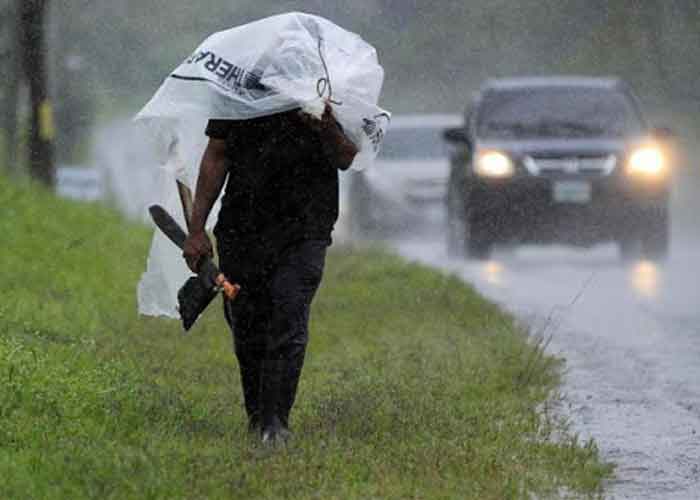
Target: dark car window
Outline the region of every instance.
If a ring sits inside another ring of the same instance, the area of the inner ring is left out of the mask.
[[[536,138],[617,137],[638,133],[643,130],[642,120],[630,98],[618,90],[587,88],[532,88],[488,91],[483,98],[477,115],[477,136],[485,138]]]
[[[379,157],[388,160],[415,160],[439,158],[446,158],[449,154],[448,146],[442,137],[443,128],[430,127],[412,128],[405,128],[389,128],[383,142]]]

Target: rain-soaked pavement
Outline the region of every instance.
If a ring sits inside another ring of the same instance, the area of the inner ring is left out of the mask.
[[[563,409],[583,439],[595,438],[605,459],[617,463],[616,478],[607,488],[607,497],[618,499],[700,499],[700,242],[676,236],[669,261],[664,264],[642,261],[624,265],[619,262],[616,248],[611,245],[582,250],[563,247],[527,247],[501,254],[486,262],[448,259],[442,235],[434,234],[394,241],[392,245],[400,254],[460,276],[483,294],[531,324],[534,331],[545,329],[553,336],[549,351],[567,359]]]

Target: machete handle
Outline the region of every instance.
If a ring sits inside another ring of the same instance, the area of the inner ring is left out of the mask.
[[[201,276],[209,286],[215,286],[221,289],[228,300],[234,300],[241,288],[239,284],[232,284],[213,262],[211,258],[207,257],[200,264],[197,274]],[[164,208],[158,205],[153,205],[148,209],[155,223],[162,232],[174,243],[180,248],[183,248],[187,236],[180,226]]]
[[[231,282],[226,276],[213,262],[210,258],[205,258],[204,262],[201,263],[197,274],[211,287],[214,287],[222,291],[227,299],[231,300],[235,299],[241,288],[240,285]]]
[[[227,279],[223,273],[221,273],[216,276],[215,281],[217,287],[221,288],[224,295],[228,300],[234,300],[239,292],[241,288],[239,284],[233,284]]]

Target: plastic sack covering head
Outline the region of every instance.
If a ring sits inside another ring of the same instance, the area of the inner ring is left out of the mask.
[[[151,201],[162,205],[185,227],[175,181],[179,180],[194,190],[201,158],[207,141],[204,131],[208,120],[213,118],[241,120],[278,113],[299,107],[319,117],[327,102],[331,104],[334,115],[359,151],[351,168],[362,169],[371,165],[379,149],[390,120],[390,114],[377,106],[383,80],[383,70],[378,62],[375,49],[357,36],[320,17],[299,13],[291,13],[272,17],[214,34],[208,38],[177,68],[172,72],[145,107],[136,116],[137,124],[150,139],[160,164],[158,184]],[[144,275],[138,286],[139,313],[147,315],[177,317],[177,291],[190,274],[177,247],[156,230]],[[211,212],[218,213],[218,203]]]
[[[154,118],[245,119],[268,115],[299,107],[319,117],[326,102],[330,102],[336,118],[360,151],[352,168],[361,169],[370,165],[376,156],[390,119],[390,114],[377,105],[383,81],[384,72],[378,61],[375,49],[355,34],[347,31],[321,17],[300,13],[288,13],[264,19],[214,34],[208,38],[169,77],[136,118]]]

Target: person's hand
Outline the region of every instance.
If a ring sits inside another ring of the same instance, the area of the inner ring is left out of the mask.
[[[326,102],[323,113],[320,119],[306,112],[300,112],[300,116],[302,121],[313,130],[318,133],[322,133],[331,129],[337,129],[338,125],[334,117],[330,103]]]
[[[319,119],[307,113],[301,112],[301,120],[308,126],[318,134],[321,140],[323,150],[327,157],[331,159],[338,169],[345,170],[349,168],[358,152],[358,150],[354,143],[346,136],[341,127],[335,118],[330,103],[326,102],[323,114]]]
[[[185,241],[183,248],[183,255],[189,268],[196,273],[198,272],[203,259],[213,257],[213,250],[211,242],[205,231],[199,231],[189,235]]]

